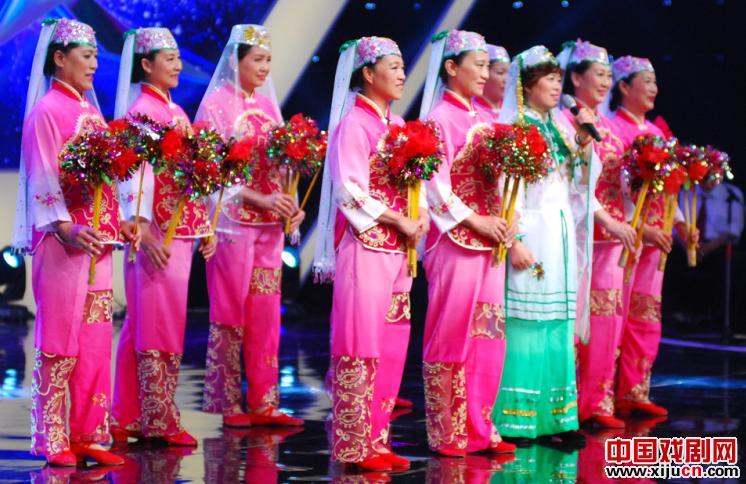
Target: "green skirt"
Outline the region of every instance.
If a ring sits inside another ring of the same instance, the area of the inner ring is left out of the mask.
[[[576,376],[574,350],[574,320],[531,321],[508,317],[506,321],[506,335],[507,347],[501,386],[493,412],[493,421],[502,436],[511,437],[534,438],[578,429]]]

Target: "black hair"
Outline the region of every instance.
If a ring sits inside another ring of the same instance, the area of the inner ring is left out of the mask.
[[[620,87],[620,83],[623,82],[628,85],[632,83],[634,79],[639,73],[634,73],[629,76],[618,81],[614,86],[611,93],[611,97],[609,106],[611,111],[615,111],[621,104],[622,100],[622,93]]]
[[[137,83],[141,82],[145,80],[146,74],[142,66],[142,60],[145,59],[149,60],[150,62],[154,62],[156,55],[158,51],[153,51],[147,54],[135,54],[133,62],[131,80],[132,83]]]
[[[569,64],[567,70],[562,88],[562,92],[574,96],[575,94],[575,87],[573,83],[571,74],[575,73],[581,76],[585,74],[589,70],[591,66],[593,61],[589,60],[584,60],[578,63],[573,63]]]
[[[542,62],[542,63],[525,68],[520,73],[523,90],[532,88],[541,78],[551,74],[557,74],[562,75],[562,69],[556,63],[550,62]]]
[[[82,44],[77,43],[70,43],[66,44],[58,43],[54,43],[49,45],[45,62],[43,70],[44,75],[48,77],[54,75],[56,71],[57,67],[54,61],[54,56],[57,51],[61,51],[65,55],[67,54],[76,47]]]
[[[238,62],[242,61],[245,56],[248,55],[253,47],[253,45],[244,44],[240,44],[237,49]]]
[[[441,81],[444,85],[448,84],[449,77],[447,72],[445,66],[446,61],[450,59],[457,65],[461,65],[464,59],[469,52],[470,51],[464,51],[457,55],[444,59],[439,71],[439,76]]]

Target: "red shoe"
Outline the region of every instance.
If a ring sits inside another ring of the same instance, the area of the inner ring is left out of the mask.
[[[198,441],[191,435],[187,431],[182,431],[178,433],[173,435],[163,437],[167,444],[173,446],[198,447]]]
[[[251,414],[245,413],[240,413],[232,416],[223,417],[223,424],[228,427],[232,427],[241,428],[251,427],[253,423],[253,419]]]
[[[643,402],[627,400],[621,400],[616,403],[616,409],[618,414],[624,417],[628,417],[633,413],[641,413],[647,416],[656,417],[661,417],[668,416],[668,412],[666,409],[651,402]]]
[[[453,457],[462,458],[466,456],[466,452],[465,449],[461,449],[445,446],[437,448],[433,451],[440,455],[448,457]]]
[[[397,397],[395,401],[395,408],[409,408],[413,407],[413,402],[410,400],[399,397]]]
[[[379,456],[384,460],[390,464],[392,468],[403,469],[409,469],[411,464],[409,460],[394,453],[389,451],[390,452],[379,453]]]
[[[295,427],[304,425],[304,420],[290,416],[281,412],[277,412],[277,416],[272,414],[277,410],[271,407],[260,413],[248,413],[251,417],[253,425],[264,426],[274,426]]]
[[[112,437],[114,443],[127,443],[130,437],[137,439],[141,439],[143,437],[140,432],[130,431],[122,427],[116,426],[110,426],[110,433]]]
[[[80,444],[71,444],[71,452],[80,460],[91,459],[104,466],[118,466],[124,464],[124,459],[108,451],[100,449],[91,448],[90,445]]]
[[[46,460],[51,466],[64,467],[75,467],[77,460],[76,456],[72,452],[68,450],[49,455],[46,456]]]
[[[496,444],[493,444],[486,449],[487,452],[495,454],[512,454],[516,452],[517,446],[511,443],[504,441],[502,441]]]
[[[612,416],[600,415],[594,415],[587,420],[603,428],[614,429],[621,429],[625,428],[625,422]]]
[[[392,470],[392,465],[380,455],[378,454],[373,457],[366,459],[361,462],[355,463],[356,467],[360,469],[360,470],[378,472],[388,471]]]

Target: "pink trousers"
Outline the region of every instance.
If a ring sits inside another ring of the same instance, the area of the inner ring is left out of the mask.
[[[425,269],[429,285],[429,298],[423,345],[423,365],[428,443],[432,449],[450,447],[475,452],[498,443],[501,439],[492,421],[492,410],[498,394],[506,348],[504,313],[503,309],[505,272],[504,264],[494,268],[491,251],[477,251],[461,248],[444,235],[436,246],[425,257]]]
[[[613,242],[597,242],[594,246],[590,300],[591,320],[590,338],[587,344],[578,344],[578,368],[579,418],[581,422],[595,415],[610,416],[614,415],[614,396],[617,362],[624,323],[623,310],[624,268],[619,267],[618,262],[623,248],[622,244]]]
[[[170,249],[171,253],[167,267],[162,270],[157,269],[143,251],[138,252],[135,263],[125,262],[125,286],[127,301],[127,314],[118,345],[112,415],[114,424],[134,432],[140,432],[147,437],[161,437],[175,434],[182,431],[179,411],[175,403],[175,394],[183,349],[186,320],[188,286],[192,260],[194,239],[173,239]],[[153,233],[160,234],[158,228],[152,228]]]
[[[31,412],[32,436],[32,453],[49,456],[69,449],[69,443],[104,443],[109,441],[110,373],[112,327],[112,260],[110,249],[97,259],[95,283],[88,284],[88,271],[91,259],[80,250],[64,244],[50,234],[42,242],[32,259],[33,291],[37,307],[35,327],[35,362],[33,371]]]
[[[248,383],[247,404],[248,411],[257,411],[270,407],[277,408],[279,404],[278,377],[278,356],[280,336],[280,322],[282,255],[284,239],[282,225],[256,226],[234,225],[234,233],[219,233],[217,251],[207,265],[207,279],[210,302],[210,331],[208,341],[203,411],[231,416],[241,412],[241,350],[243,346],[244,366]]]
[[[405,362],[410,330],[410,301],[409,296],[412,280],[408,275],[405,254],[377,252],[367,248],[346,232],[338,248],[331,320],[331,352],[332,434],[331,441],[332,459],[341,462],[360,462],[375,455],[375,445],[388,445],[390,416],[398,393]]]
[[[628,297],[625,308],[626,318],[620,348],[619,371],[616,394],[617,399],[626,399],[643,402],[649,402],[651,369],[657,355],[661,337],[661,293],[664,273],[657,270],[659,261],[660,251],[653,246],[644,246],[640,259],[627,289]]]

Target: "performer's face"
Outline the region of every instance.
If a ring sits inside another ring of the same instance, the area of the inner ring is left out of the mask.
[[[622,105],[633,113],[642,114],[649,112],[654,108],[658,90],[655,73],[646,71],[635,74],[629,82],[621,81],[619,85],[622,95]]]
[[[484,96],[493,103],[500,104],[502,101],[507,80],[509,65],[508,63],[494,61],[490,64],[489,71],[489,77],[484,86]]]
[[[483,95],[486,83],[489,77],[489,57],[486,52],[478,51],[471,51],[462,57],[460,64],[451,59],[445,61],[445,68],[449,78],[448,85],[450,89],[467,98]]]
[[[589,67],[583,74],[571,73],[571,77],[575,90],[576,97],[592,108],[594,108],[603,102],[611,87],[612,81],[612,74],[609,66],[596,62],[592,62]]]
[[[147,82],[148,82],[164,90],[172,89],[177,87],[179,83],[179,76],[182,69],[182,63],[179,49],[164,49],[157,52],[153,60],[143,59],[142,64],[143,69],[147,75]]]
[[[61,80],[69,84],[81,93],[93,88],[93,82],[94,74],[98,67],[97,56],[97,49],[87,45],[81,44],[71,49],[66,53],[59,51],[55,52],[54,60],[57,67],[55,75]]]
[[[252,46],[249,51],[239,62],[239,77],[242,88],[247,91],[252,91],[265,83],[270,71],[272,57],[270,51],[262,47],[256,46]]]
[[[530,88],[525,88],[526,100],[531,107],[543,112],[547,112],[558,105],[561,93],[561,75],[557,72],[552,72],[543,76]]]
[[[400,99],[403,93],[404,82],[406,78],[403,59],[396,55],[388,55],[381,57],[372,67],[363,67],[363,75],[365,83],[364,91],[368,91],[375,96],[390,101],[394,101]]]

